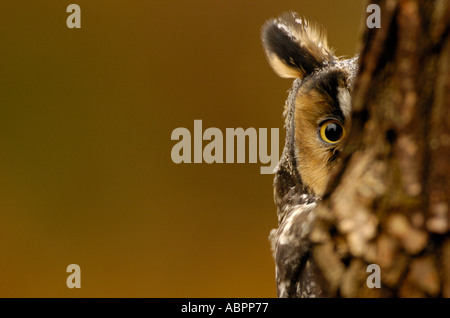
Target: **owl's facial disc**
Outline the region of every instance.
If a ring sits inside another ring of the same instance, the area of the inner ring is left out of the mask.
[[[326,190],[328,182],[338,160],[349,126],[350,94],[345,85],[345,74],[339,71],[329,73],[325,76],[306,79],[297,92],[295,104],[295,143],[298,171],[303,183],[311,194],[322,196]]]

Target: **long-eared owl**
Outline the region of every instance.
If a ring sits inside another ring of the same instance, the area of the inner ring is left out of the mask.
[[[329,178],[336,166],[347,133],[350,127],[351,111],[351,94],[357,71],[358,57],[343,59],[336,57],[328,45],[325,33],[321,26],[298,16],[296,13],[288,12],[276,19],[268,20],[262,29],[262,42],[269,64],[278,75],[285,78],[294,78],[293,85],[289,92],[284,111],[286,135],[284,150],[275,172],[274,185],[274,198],[277,208],[278,228],[271,231],[270,237],[276,270],[277,293],[279,297],[320,297],[324,295],[317,269],[310,255],[312,246],[308,238],[315,221],[315,208],[326,190]]]

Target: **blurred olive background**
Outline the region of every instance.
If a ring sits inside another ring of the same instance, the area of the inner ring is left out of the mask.
[[[234,0],[108,1],[22,1],[4,0],[0,7],[0,297],[275,297],[274,268],[268,237],[269,232],[277,223],[272,187],[273,175],[260,175],[260,164],[173,164],[170,154],[175,141],[170,138],[173,129],[184,126],[193,132],[193,119],[203,119],[203,128],[218,127],[224,132],[227,127],[280,128],[280,154],[284,141],[282,110],[292,80],[277,78],[266,62],[260,40],[260,29],[265,20],[291,9],[326,26],[330,43],[339,55],[352,55],[356,52],[365,10],[363,2],[351,0],[341,1]],[[66,267],[73,263],[81,266],[81,289],[66,288]],[[81,6],[81,29],[68,29],[66,8],[71,2]]]

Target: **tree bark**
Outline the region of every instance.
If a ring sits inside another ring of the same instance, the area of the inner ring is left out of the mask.
[[[431,1],[405,0],[381,0],[375,3],[381,7],[381,28],[365,29],[358,76],[353,95],[352,125],[339,171],[334,177],[322,202],[318,207],[317,224],[310,237],[314,244],[312,256],[325,283],[326,295],[332,297],[450,297],[450,170],[448,164],[450,157],[450,49],[449,33],[450,5],[449,0]],[[366,271],[369,264],[380,265],[381,288],[369,288],[366,281],[371,273]]]

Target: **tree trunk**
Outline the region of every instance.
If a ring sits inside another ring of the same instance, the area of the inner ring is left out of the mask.
[[[328,193],[318,208],[318,221],[310,238],[314,242],[313,257],[325,282],[326,296],[335,297],[450,297],[450,184],[450,170],[447,163],[450,158],[450,48],[449,34],[450,1],[382,0],[377,2],[381,9],[381,28],[365,29],[359,64],[360,69],[353,96],[352,126],[339,172],[330,184]],[[381,288],[370,288],[367,282],[371,277],[370,264],[380,265]]]

